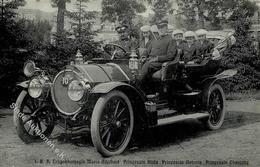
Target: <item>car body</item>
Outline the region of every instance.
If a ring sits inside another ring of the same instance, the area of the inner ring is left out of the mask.
[[[216,46],[218,43],[219,42],[227,37],[230,33],[234,33],[234,30],[226,29],[222,30],[210,31],[207,32],[207,39],[208,39]]]
[[[14,124],[17,130],[18,135],[24,142],[29,143],[40,138],[41,134],[48,136],[50,135],[55,125],[59,125],[67,131],[74,131],[85,130],[91,135],[92,141],[97,151],[104,156],[111,156],[122,153],[128,145],[131,139],[142,135],[142,131],[148,128],[170,124],[189,119],[198,119],[204,122],[211,131],[220,128],[224,120],[225,112],[225,96],[219,80],[231,77],[236,74],[236,70],[219,71],[219,64],[218,51],[214,50],[212,54],[204,56],[202,61],[198,64],[191,61],[187,63],[170,61],[163,64],[162,69],[154,73],[151,78],[147,81],[146,88],[142,89],[138,84],[137,76],[140,74],[140,63],[135,53],[130,54],[130,59],[114,60],[116,51],[112,52],[111,59],[94,59],[83,63],[82,55],[78,52],[74,63],[68,65],[51,80],[52,77],[48,76],[46,72],[36,67],[34,63],[30,61],[25,64],[24,68],[24,72],[30,79],[19,84],[23,89],[17,100],[16,105],[23,114],[14,113]],[[33,131],[27,123],[30,121],[31,125],[35,125]],[[122,50],[121,46],[111,45],[117,48]]]

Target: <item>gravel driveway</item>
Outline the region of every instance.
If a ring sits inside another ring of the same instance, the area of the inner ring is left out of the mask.
[[[207,131],[199,121],[187,121],[168,126],[161,127],[152,129],[144,136],[145,140],[140,144],[138,148],[125,151],[122,155],[104,159],[95,150],[91,143],[90,136],[83,136],[79,134],[74,135],[68,142],[60,141],[62,129],[56,128],[51,138],[56,147],[64,152],[66,161],[61,161],[46,143],[37,143],[26,145],[17,136],[13,126],[11,110],[5,109],[0,109],[0,166],[8,167],[53,166],[112,166],[180,166],[184,167],[203,166],[232,166],[237,167],[241,166],[260,167],[260,100],[249,100],[247,101],[228,101],[226,118],[223,127],[216,131]]]

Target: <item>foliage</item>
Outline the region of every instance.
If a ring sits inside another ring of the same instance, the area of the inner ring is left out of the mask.
[[[252,3],[248,1],[243,2],[237,9],[235,9],[233,13],[228,20],[232,26],[235,30],[235,36],[237,40],[236,44],[232,48],[227,51],[225,58],[222,64],[222,68],[226,69],[231,68],[235,68],[238,70],[238,74],[234,77],[225,82],[226,88],[233,92],[236,91],[240,91],[252,89],[260,89],[260,79],[257,70],[260,60],[259,54],[258,56],[251,44],[252,42],[248,35],[248,31],[251,25],[251,21],[250,18],[253,14],[257,7]]]
[[[138,28],[133,24],[133,20],[139,12],[140,13],[145,12],[146,9],[144,5],[140,2],[136,0],[102,0],[102,21],[119,22],[123,24],[125,24],[129,26],[131,34],[130,35],[136,38],[138,38],[138,34],[137,30],[139,27]]]
[[[91,26],[97,14],[97,12],[93,11],[87,11],[87,5],[86,5],[89,0],[76,0],[76,4],[75,5],[77,10],[75,11],[67,11],[66,14],[70,20],[70,22],[72,29],[73,33],[72,34],[76,35],[78,37],[82,38],[82,37],[86,38],[87,37],[92,38],[93,34],[94,35],[91,31]]]
[[[51,31],[52,27],[48,21],[46,20],[42,21],[26,20],[24,26],[24,30],[27,32],[24,34],[26,39],[27,39],[30,44],[27,47],[28,50],[37,50],[42,49],[43,46],[51,41]]]
[[[33,60],[41,67],[46,70],[53,75],[54,75],[59,71],[66,65],[70,63],[70,61],[74,60],[78,49],[80,50],[85,60],[87,60],[99,55],[97,48],[98,43],[93,42],[93,38],[94,32],[91,31],[91,24],[96,14],[95,12],[90,12],[86,10],[88,0],[76,0],[76,11],[66,11],[66,15],[71,25],[71,30],[68,32],[64,30],[62,34],[57,33],[52,35],[54,35],[54,40],[59,42],[55,44],[47,43],[43,44],[38,41],[38,45],[40,43],[41,47],[40,51],[38,51],[29,58]]]
[[[70,0],[51,0],[51,3],[52,7],[56,7],[58,8],[57,19],[57,33],[58,35],[62,35],[64,32],[64,23],[66,8],[66,3],[70,3],[72,1]],[[35,0],[38,2],[41,0]]]
[[[169,0],[148,0],[148,4],[149,2],[152,6],[152,9],[154,12],[155,13],[154,16],[151,21],[151,24],[155,24],[160,21],[166,18],[168,15],[173,13],[172,4],[173,3]]]
[[[204,28],[205,26],[205,21],[209,22],[210,23],[209,27],[212,29],[221,29],[223,24],[228,22],[230,16],[232,16],[234,12],[240,12],[241,15],[253,16],[254,12],[256,11],[257,7],[255,3],[248,0],[217,0],[219,1],[213,0],[192,0],[188,1],[184,0],[178,0],[179,6],[180,6],[178,11],[177,12],[177,18],[181,25],[188,29],[194,29],[198,27],[200,27]],[[192,23],[193,27],[189,27],[191,22]],[[198,17],[198,22],[196,22],[196,17]],[[245,17],[247,16],[243,16],[241,17]]]
[[[13,88],[16,83],[18,78],[20,77],[21,71],[17,71],[17,68],[22,69],[22,67],[27,55],[26,55],[18,49],[27,46],[28,42],[26,39],[25,34],[24,25],[25,21],[23,20],[16,21],[15,18],[16,14],[15,11],[20,5],[24,5],[26,3],[22,0],[18,1],[2,1],[1,6],[1,16],[0,20],[1,24],[0,29],[1,34],[0,39],[0,52],[1,56],[0,63],[0,83],[1,83],[0,87],[1,93],[0,100],[8,100],[14,92]]]

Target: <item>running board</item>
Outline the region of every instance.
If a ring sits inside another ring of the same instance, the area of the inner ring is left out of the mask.
[[[170,124],[186,120],[191,119],[198,119],[207,117],[210,115],[207,113],[196,113],[192,114],[183,114],[179,115],[166,118],[158,119],[158,124],[154,126],[161,126]]]
[[[157,116],[160,117],[170,115],[172,115],[178,112],[175,110],[174,110],[167,108],[163,108],[165,109],[157,110]]]

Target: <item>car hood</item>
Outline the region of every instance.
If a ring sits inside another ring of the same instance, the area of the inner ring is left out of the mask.
[[[128,64],[118,64],[112,63],[96,64],[92,63],[94,64],[85,64],[75,65],[72,67],[87,79],[90,81],[88,82],[96,83],[100,83],[112,81],[128,82],[132,80],[133,79],[131,73],[131,72],[128,67]]]

